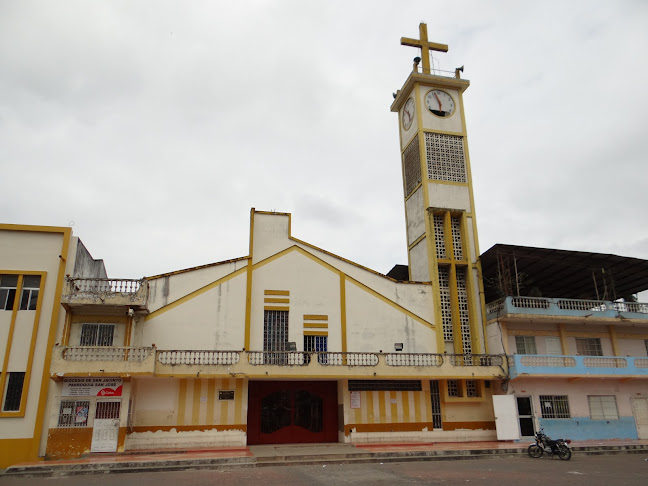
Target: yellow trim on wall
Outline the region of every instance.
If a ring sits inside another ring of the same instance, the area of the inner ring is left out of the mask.
[[[248,262],[246,268],[247,279],[246,282],[246,298],[245,321],[244,344],[244,350],[250,350],[251,320],[252,293],[253,261],[254,239],[254,217],[255,209],[251,207],[250,220],[250,229],[249,252]]]
[[[264,300],[265,303],[288,303],[290,302],[289,298],[267,298],[268,297],[264,298]]]
[[[305,336],[328,336],[328,332],[326,331],[304,331],[303,334]]]
[[[200,295],[224,283],[233,278],[243,274],[249,269],[244,267],[198,289],[155,311],[147,315],[143,320],[148,321],[182,304],[187,302]]]
[[[343,353],[347,351],[347,328],[346,313],[347,315],[346,306],[346,280],[344,272],[339,272],[340,280],[340,296],[341,340],[341,349]]]
[[[290,295],[290,291],[286,290],[264,290],[264,295],[271,295],[288,296]]]
[[[184,425],[185,417],[186,398],[188,379],[180,379],[179,381],[177,410],[176,425]]]
[[[304,320],[328,320],[328,315],[318,315],[306,314],[302,316]]]
[[[8,364],[12,347],[16,321],[20,303],[20,298],[22,291],[22,282],[23,278],[20,272],[11,272],[14,274],[18,273],[18,277],[11,318],[6,344],[3,365],[0,375],[0,417],[20,417],[24,416],[24,411],[19,410],[14,412],[3,412],[4,402],[6,387],[6,383],[8,372]],[[26,395],[25,390],[29,389],[23,385],[23,395]],[[42,300],[40,293],[38,301]]]
[[[303,325],[304,328],[328,328],[328,323],[309,323],[305,322]]]
[[[35,458],[39,456],[39,452],[48,394],[50,365],[55,341],[57,337],[59,313],[61,306],[61,296],[64,283],[66,262],[69,256],[70,241],[72,236],[72,232],[71,228],[59,228],[63,234],[63,239],[58,272],[54,297],[52,316],[49,327],[49,332],[41,380],[38,405],[34,429],[34,439],[32,443],[30,454]]]

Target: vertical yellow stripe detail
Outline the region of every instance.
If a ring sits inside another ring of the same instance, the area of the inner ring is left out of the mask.
[[[340,272],[340,297],[341,319],[341,344],[342,352],[347,352],[347,346],[346,313],[346,281],[344,273]]]
[[[390,394],[391,408],[391,416],[390,420],[392,424],[393,423],[400,422],[398,415],[398,402],[399,404],[398,396],[401,392],[392,391]]]
[[[179,382],[178,403],[177,406],[177,425],[184,425],[185,411],[186,405],[187,383],[187,379],[180,379]]]
[[[237,378],[236,382],[235,395],[235,403],[234,401],[235,407],[235,424],[239,424],[242,423],[243,396],[243,380]]]
[[[568,355],[568,345],[567,341],[566,328],[564,324],[559,324],[559,329],[561,344],[562,350],[562,354],[564,355]]]
[[[255,211],[252,207],[250,217],[250,231],[249,254],[247,265],[246,297],[245,329],[244,340],[244,350],[250,350],[251,305],[252,293],[252,270],[253,258],[254,236],[254,217]]]
[[[195,379],[193,383],[193,393],[192,414],[191,425],[198,425],[200,421],[199,419],[200,415],[200,405],[201,387],[202,379]]]
[[[374,416],[374,392],[370,391],[366,392],[364,392],[366,396],[367,400],[366,399],[367,415],[367,423],[370,424],[375,423]]]
[[[379,423],[385,423],[387,422],[386,417],[386,403],[387,397],[386,392],[382,391],[378,391],[379,415]]]
[[[403,413],[403,422],[407,423],[410,422],[410,396],[411,392],[407,391],[403,392],[402,391]]]
[[[207,410],[206,425],[214,425],[214,417],[215,395],[216,379],[209,379],[208,383],[207,404]]]
[[[420,396],[423,392],[413,391],[414,397],[415,418],[415,422],[421,422],[421,411]]]
[[[18,275],[16,290],[9,330],[6,343],[4,361],[0,377],[0,399],[4,400],[5,384],[8,372],[8,364],[11,352],[13,341],[13,336],[17,317],[17,313],[20,303],[20,296],[21,294],[23,275]],[[42,298],[39,298],[38,302],[41,302]],[[24,390],[28,389],[23,386]],[[49,366],[48,362],[45,366]],[[23,396],[26,395],[23,391]]]
[[[428,393],[421,392],[422,397],[425,402],[426,418],[425,416],[424,421],[431,421],[432,419],[431,395],[428,391]]]

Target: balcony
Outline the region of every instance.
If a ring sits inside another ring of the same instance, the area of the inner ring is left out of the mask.
[[[295,352],[168,350],[158,350],[155,375],[167,376],[191,374],[240,376],[251,377],[306,377],[311,376],[335,378],[389,378],[393,379],[435,377],[458,379],[490,379],[506,376],[506,361],[502,355],[455,355],[404,353],[338,352]]]
[[[588,300],[553,298],[519,297],[509,296],[487,304],[487,320],[516,316],[539,316],[567,318],[588,318],[612,321],[620,319],[648,320],[648,303],[620,302],[597,300]]]
[[[521,377],[549,377],[582,378],[592,377],[601,378],[648,378],[648,358],[643,357],[616,357],[582,356],[538,355],[525,355],[517,354],[508,357],[510,378],[513,379]]]
[[[58,379],[65,377],[95,375],[114,376],[151,375],[155,372],[155,347],[77,347],[55,346],[50,369],[53,378]]]
[[[62,295],[62,304],[68,309],[74,309],[77,313],[104,314],[115,314],[124,312],[128,307],[134,311],[147,311],[148,283],[146,279],[137,280],[129,279],[71,278],[67,276]]]

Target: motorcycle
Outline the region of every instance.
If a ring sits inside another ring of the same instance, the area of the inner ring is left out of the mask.
[[[535,435],[535,442],[530,445],[527,451],[529,456],[533,458],[539,458],[545,453],[558,456],[561,460],[570,460],[572,453],[569,445],[572,440],[564,439],[551,440],[541,429]]]

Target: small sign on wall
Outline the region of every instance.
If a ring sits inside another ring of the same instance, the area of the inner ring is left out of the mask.
[[[350,403],[351,409],[360,409],[361,407],[361,395],[359,391],[351,391],[350,394]]]
[[[234,390],[219,390],[218,394],[219,400],[234,400],[234,394],[235,394]]]
[[[65,397],[90,396],[108,397],[113,396],[117,397],[122,396],[122,378],[107,378],[101,377],[95,378],[64,378],[61,395]]]

